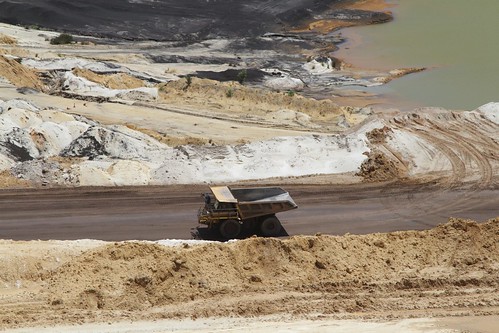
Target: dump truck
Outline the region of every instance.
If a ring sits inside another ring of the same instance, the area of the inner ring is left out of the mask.
[[[202,234],[208,234],[212,235],[217,234],[224,240],[248,237],[254,235],[259,235],[267,237],[273,237],[281,235],[282,230],[282,226],[275,214],[281,212],[295,209],[298,207],[289,194],[284,189],[277,187],[239,188],[233,188],[226,186],[210,186],[211,193],[203,193],[205,204],[198,210],[198,221],[200,225],[197,229],[197,235]]]

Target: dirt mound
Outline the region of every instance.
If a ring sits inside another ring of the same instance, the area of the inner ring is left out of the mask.
[[[356,173],[357,176],[361,176],[366,181],[374,182],[379,181],[395,180],[405,175],[404,171],[394,160],[390,159],[383,153],[374,149],[366,155],[369,157],[361,164],[359,172]]]
[[[258,117],[262,119],[270,112],[275,112],[284,109],[288,109],[310,115],[314,121],[327,122],[336,119],[342,114],[341,108],[330,100],[317,100],[300,96],[292,92],[274,92],[248,87],[235,82],[219,82],[206,79],[191,78],[160,84],[160,96],[163,101],[170,104],[200,106],[204,109],[229,114],[242,114],[247,118]]]
[[[0,328],[60,323],[218,316],[255,316],[284,313],[295,316],[317,313],[341,318],[406,317],[414,315],[425,316],[454,313],[475,315],[480,314],[497,314],[499,279],[499,217],[482,224],[466,220],[454,219],[431,230],[396,232],[380,234],[332,236],[324,235],[292,237],[288,239],[254,238],[230,243],[204,243],[171,247],[148,242],[127,242],[103,244],[95,241],[57,242],[0,242],[4,254],[0,260],[0,305],[3,310],[0,316]]]
[[[16,86],[21,87],[27,87],[36,89],[42,91],[46,88],[37,75],[37,72],[25,66],[14,60],[1,55],[0,56],[0,75],[8,80]]]
[[[73,69],[73,74],[104,86],[111,89],[133,89],[146,86],[143,81],[132,76],[124,73],[119,73],[106,75],[102,74],[97,74],[87,69],[77,68]]]
[[[171,248],[149,243],[129,242],[111,244],[86,253],[47,275],[47,292],[52,304],[57,308],[101,309],[110,310],[139,310],[219,297],[238,297],[245,294],[292,293],[346,293],[365,289],[374,292],[389,292],[430,289],[486,286],[492,288],[499,288],[499,219],[481,225],[471,221],[451,219],[448,223],[429,231],[399,232],[384,234],[334,236],[294,237],[286,240],[259,238],[253,238],[233,243],[218,243],[191,247],[186,245],[182,248]],[[239,312],[246,315],[281,312],[278,306],[265,309],[248,308]],[[230,314],[237,309],[208,309],[199,310],[199,315]],[[368,303],[341,310],[349,312],[372,306],[377,301],[370,299]]]
[[[17,40],[15,38],[5,35],[1,33],[0,34],[0,44],[14,45],[17,44]]]
[[[381,128],[375,128],[372,130],[366,133],[366,137],[368,138],[369,142],[373,144],[380,143],[385,143],[387,138],[392,131],[389,127],[385,126]]]
[[[401,165],[399,161],[389,158],[380,148],[380,147],[384,148],[384,145],[392,132],[393,132],[391,128],[385,126],[381,128],[375,128],[365,134],[372,148],[370,152],[365,154],[369,157],[360,165],[359,171],[355,175],[363,177],[365,181],[373,182],[391,180],[397,179],[406,175],[405,168]]]
[[[10,171],[5,170],[0,172],[0,188],[14,188],[29,187],[30,183],[25,180],[20,179],[14,176]]]

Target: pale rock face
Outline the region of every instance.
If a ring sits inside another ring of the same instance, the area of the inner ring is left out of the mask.
[[[332,73],[334,70],[334,65],[332,59],[328,58],[320,62],[315,59],[312,60],[304,64],[303,67],[305,69],[309,72],[313,74],[319,74]]]
[[[79,137],[86,131],[87,131],[90,126],[90,125],[87,124],[79,121],[68,121],[59,123],[62,127],[66,128],[69,133],[71,136],[72,140],[74,140]]]
[[[140,133],[136,136],[130,136],[128,130],[124,133],[112,128],[106,128],[98,126],[91,126],[89,129],[71,143],[62,153],[63,156],[74,157],[85,157],[94,158],[98,156],[106,156],[111,158],[128,159],[149,160],[153,157],[162,154],[158,151],[161,147],[157,140],[152,146],[150,143],[150,136],[146,142],[141,137]]]
[[[18,126],[9,118],[2,115],[0,115],[0,133],[7,133],[11,131],[14,128]]]
[[[39,125],[43,122],[39,116],[35,112],[22,109],[18,108],[11,108],[10,110],[3,112],[2,117],[8,117],[17,127],[22,128],[26,128]]]
[[[111,62],[88,60],[86,59],[65,57],[63,58],[41,59],[27,58],[22,59],[22,64],[29,67],[45,71],[51,71],[68,72],[76,68],[86,69],[99,74],[104,74],[125,73],[141,79],[163,82],[165,78],[152,76],[146,73],[134,71],[127,67]]]
[[[11,100],[0,102],[0,113],[2,113],[10,109],[15,108],[21,109],[29,111],[38,111],[39,109],[33,104],[31,102],[20,99],[11,99]]]
[[[130,185],[134,186],[150,184],[151,179],[149,166],[145,163],[127,160],[119,160],[115,162],[107,161],[85,161],[78,166],[76,172],[78,174],[79,184],[83,186],[117,186]]]
[[[82,122],[76,121],[73,116],[56,111],[51,110],[33,111],[22,109],[15,107],[9,107],[9,109],[0,114],[0,139],[5,142],[3,150],[9,150],[11,155],[15,155],[15,160],[28,160],[34,158],[56,156],[76,138],[77,138],[90,126]],[[28,107],[32,104],[26,103]]]
[[[133,89],[110,89],[81,77],[79,77],[68,71],[63,73],[61,77],[63,81],[63,89],[81,95],[96,96],[129,100],[140,100],[144,101],[151,100],[155,100],[158,96],[158,92],[157,88],[142,87]]]
[[[493,122],[497,124],[499,124],[499,103],[497,102],[491,102],[480,107],[475,111],[477,111],[481,113],[488,119]]]
[[[49,161],[42,159],[35,159],[17,163],[11,168],[12,174],[21,179],[30,180],[37,184],[46,183],[50,184],[55,182],[56,179],[58,184],[72,186],[76,185],[73,179],[59,163]]]
[[[238,146],[204,147],[187,146],[182,148],[189,157],[183,168],[167,168],[163,166],[155,172],[155,176],[166,176],[174,180],[183,179],[187,174],[192,182],[224,182],[238,180],[293,176],[300,176],[310,174],[322,174],[358,171],[359,166],[365,158],[364,152],[369,151],[367,140],[363,134],[353,134],[349,136],[336,135],[332,136],[320,135],[312,135],[296,137],[280,137],[269,140],[250,143]]]
[[[0,172],[7,170],[9,170],[15,163],[13,160],[6,156],[0,153]]]
[[[27,58],[22,60],[22,64],[26,66],[42,70],[49,70],[70,71],[74,68],[81,68],[90,70],[96,73],[108,73],[125,72],[128,70],[121,66],[108,62],[99,62],[78,58],[71,58],[60,58],[48,59],[38,60],[40,59]]]
[[[70,132],[67,127],[51,122],[44,122],[36,126],[31,127],[30,134],[42,156],[55,156],[59,154],[61,150],[69,146],[73,140],[73,138]]]
[[[198,161],[189,161],[189,159],[183,156],[176,156],[168,160],[151,170],[151,185],[172,184],[185,184],[197,182],[208,182],[210,179],[200,179],[205,175],[199,171],[203,168],[201,163]],[[218,170],[218,172],[222,172],[224,170]]]
[[[264,83],[265,86],[275,90],[281,91],[290,90],[295,91],[299,91],[303,90],[304,86],[304,82],[299,79],[287,77],[278,77],[280,78],[275,78],[267,79]]]
[[[109,174],[115,185],[148,185],[150,181],[150,168],[143,163],[137,161],[121,160],[114,163],[107,169],[107,173]]]
[[[0,153],[5,154],[15,161],[26,161],[34,159],[40,157],[40,153],[32,138],[28,129],[21,129],[18,127],[13,127],[10,132],[0,132],[0,142],[2,143],[0,146]]]
[[[214,182],[221,182],[284,176],[297,176],[315,173],[331,173],[355,171],[365,157],[363,153],[369,149],[366,144],[365,136],[360,135],[340,136],[317,136],[283,137],[235,146],[187,146],[171,148],[142,133],[121,125],[102,126],[94,122],[58,111],[46,110],[35,112],[18,109],[11,109],[0,116],[0,138],[5,144],[0,147],[0,151],[6,158],[2,165],[10,165],[11,161],[28,161],[55,156],[82,158],[68,170],[54,164],[54,172],[40,171],[52,166],[46,163],[26,163],[26,168],[20,166],[16,172],[23,175],[28,179],[55,177],[54,182],[94,186],[165,184]],[[275,113],[275,117],[290,122],[305,122],[309,121],[306,115],[290,110],[282,110]]]
[[[87,161],[82,163],[75,167],[73,171],[78,175],[78,181],[81,186],[113,186],[115,185],[111,177],[105,170],[111,163],[108,163],[104,166],[97,162],[91,161]]]

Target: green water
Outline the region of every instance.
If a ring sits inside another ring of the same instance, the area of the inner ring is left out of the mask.
[[[345,29],[343,33],[350,41],[345,44],[338,55],[357,66],[380,69],[410,67],[429,67],[427,71],[397,79],[382,87],[367,89],[406,105],[417,106],[438,106],[454,109],[472,109],[492,101],[499,101],[499,0],[399,0],[387,2],[395,5],[391,9],[395,17],[393,22],[385,24]]]

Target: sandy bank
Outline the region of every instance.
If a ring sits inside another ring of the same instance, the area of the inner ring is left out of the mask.
[[[279,322],[287,322],[291,313],[295,320],[352,319],[380,319],[436,316],[497,314],[497,275],[499,271],[497,252],[497,219],[481,224],[452,218],[448,223],[427,231],[410,231],[385,234],[330,236],[296,236],[286,240],[256,238],[226,243],[195,243],[143,242],[106,243],[93,241],[53,242],[23,242],[1,241],[2,257],[0,300],[4,312],[0,316],[0,327],[9,328],[28,326],[89,323],[126,320],[130,321],[175,318],[226,317],[252,317],[279,314]],[[399,327],[418,327],[417,321],[398,322]],[[364,323],[367,327],[382,330],[384,324]],[[349,327],[362,324],[333,322],[328,324]],[[234,319],[234,326],[245,322]],[[16,310],[20,304],[24,304],[20,313]],[[205,325],[202,320],[191,325]],[[253,323],[255,329],[263,328]]]

